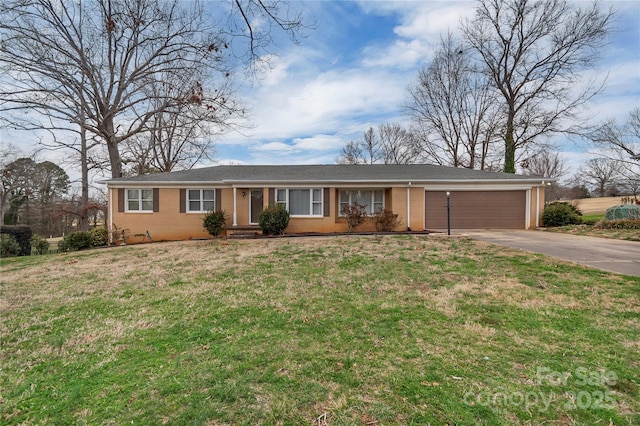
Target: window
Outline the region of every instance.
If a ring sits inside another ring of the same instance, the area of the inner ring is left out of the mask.
[[[127,211],[132,212],[153,212],[153,189],[126,189],[126,201]]]
[[[323,190],[320,188],[303,189],[276,189],[276,204],[280,205],[287,209],[292,216],[323,216]]]
[[[366,213],[370,215],[379,210],[384,208],[384,190],[340,190],[339,195],[339,199],[340,215],[342,215],[343,207],[356,203],[357,203],[366,207]]]
[[[215,189],[187,189],[187,212],[195,212],[199,213],[211,211],[215,209]]]

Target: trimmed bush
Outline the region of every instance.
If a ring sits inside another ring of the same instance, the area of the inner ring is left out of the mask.
[[[31,239],[31,245],[33,250],[36,254],[40,255],[47,254],[49,250],[49,243],[42,235],[35,234]]]
[[[622,205],[614,206],[607,209],[605,215],[605,220],[611,220],[634,219],[640,219],[640,206],[632,204],[624,204]]]
[[[262,230],[264,235],[278,235],[282,234],[289,224],[290,216],[289,212],[285,208],[277,204],[275,205],[271,205],[262,211],[259,216],[259,225]]]
[[[17,242],[20,247],[20,251],[16,254],[19,256],[26,256],[31,255],[31,245],[32,231],[30,226],[24,225],[13,225],[11,226],[4,226],[0,227],[0,233],[4,234],[8,234],[14,237],[15,241]]]
[[[211,235],[215,237],[220,235],[225,229],[226,216],[226,212],[222,210],[218,210],[216,211],[211,211],[205,214],[203,218],[203,226],[207,231]]]
[[[65,236],[62,241],[58,242],[58,249],[63,252],[70,251],[75,251],[80,250],[85,248],[89,248],[93,246],[93,238],[91,233],[83,231],[77,231],[72,233]]]
[[[545,226],[550,227],[555,227],[569,225],[574,225],[582,223],[582,212],[574,206],[565,202],[557,202],[549,205],[545,208],[542,216],[542,220]]]
[[[379,209],[373,214],[372,219],[373,219],[376,231],[381,232],[391,232],[395,230],[395,228],[401,224],[401,220],[398,219],[398,214],[393,213],[393,211],[389,209]]]
[[[91,236],[92,241],[91,244],[94,247],[103,246],[108,245],[108,238],[109,232],[106,227],[98,227],[90,230],[89,233]]]
[[[21,251],[21,248],[14,236],[8,233],[2,233],[0,236],[0,257],[4,258],[7,257],[11,257],[18,256]]]

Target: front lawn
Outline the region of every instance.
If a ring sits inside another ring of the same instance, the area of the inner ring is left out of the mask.
[[[0,424],[206,424],[367,425],[448,424],[640,424],[640,279],[583,268],[541,256],[464,239],[411,236],[359,237],[355,236],[158,243],[62,254],[0,260],[0,326]]]

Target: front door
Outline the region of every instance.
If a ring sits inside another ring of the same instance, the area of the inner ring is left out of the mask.
[[[258,224],[259,220],[259,215],[261,211],[262,213],[263,207],[263,189],[251,189],[250,192],[250,224]]]

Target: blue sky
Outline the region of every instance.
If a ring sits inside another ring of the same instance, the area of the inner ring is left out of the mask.
[[[390,122],[405,123],[409,120],[401,110],[406,98],[408,85],[415,81],[419,68],[427,66],[441,35],[449,31],[456,33],[461,18],[473,16],[475,3],[471,1],[328,1],[293,1],[292,6],[301,10],[315,25],[297,46],[281,39],[271,58],[272,67],[256,82],[242,82],[243,75],[238,73],[239,92],[249,111],[248,119],[240,132],[232,132],[217,141],[216,163],[263,164],[322,164],[333,163],[341,148],[351,140],[358,139],[368,127]],[[623,121],[630,109],[640,105],[640,1],[602,1],[601,6],[614,8],[619,12],[607,48],[603,51],[598,76],[608,74],[608,82],[604,92],[583,113],[597,120],[613,118]],[[558,138],[558,147],[573,169],[589,157],[590,147],[585,144]],[[36,135],[23,133],[11,134],[0,128],[0,143],[13,143],[27,155],[32,152],[37,141]],[[49,159],[56,162],[65,156],[59,152],[43,152],[38,155],[39,160]]]
[[[274,164],[313,163],[332,163],[344,144],[359,137],[368,127],[388,122],[408,122],[402,111],[409,84],[415,81],[418,70],[428,64],[441,35],[449,31],[456,33],[461,17],[473,17],[474,1],[306,1],[294,3],[316,21],[316,29],[308,32],[300,45],[281,45],[277,57],[272,58],[273,68],[258,84],[242,86],[242,94],[251,111],[250,120],[252,127],[241,134],[230,134],[218,143],[218,160],[225,163]],[[602,54],[598,76],[609,74],[605,91],[582,113],[597,120],[611,118],[623,121],[631,108],[640,104],[640,1],[605,2],[600,5],[618,10],[615,24],[606,49]],[[589,157],[590,148],[587,144],[556,138],[558,147],[572,168]]]

